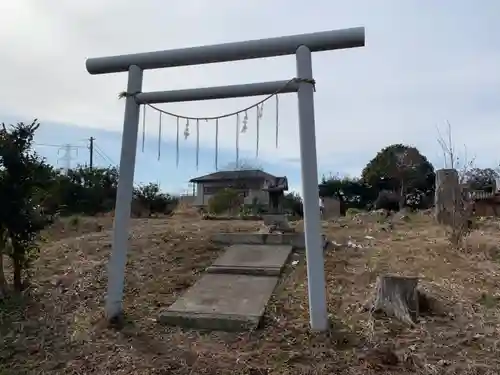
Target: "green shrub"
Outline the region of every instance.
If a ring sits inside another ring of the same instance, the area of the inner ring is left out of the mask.
[[[143,207],[148,210],[149,214],[155,214],[159,213],[161,214],[170,215],[177,206],[178,202],[178,198],[161,192],[158,184],[154,183],[150,183],[145,185],[142,185],[134,189],[134,197],[139,203]]]
[[[353,216],[357,214],[359,214],[363,212],[363,210],[355,208],[348,208],[346,211],[346,216]]]
[[[238,210],[242,203],[242,199],[239,193],[235,189],[226,188],[218,192],[211,197],[208,202],[208,208],[210,213],[217,214],[221,214],[229,212]]]
[[[302,199],[298,194],[294,193],[289,193],[284,196],[283,202],[283,206],[284,210],[294,216],[299,217],[303,217],[303,204]]]

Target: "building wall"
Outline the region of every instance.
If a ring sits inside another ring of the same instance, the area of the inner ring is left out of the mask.
[[[182,203],[190,205],[193,205],[196,200],[196,195],[182,195],[179,197],[179,201]]]
[[[254,198],[256,198],[259,205],[260,204],[265,205],[269,204],[269,194],[265,191],[260,190],[262,189],[252,189],[250,190],[249,190],[247,195],[245,198],[244,203],[249,205],[253,204]]]
[[[195,198],[194,203],[195,206],[204,206],[203,183],[197,183],[196,186]]]
[[[268,204],[268,193],[262,191],[264,180],[237,180],[238,181],[203,182],[197,183],[194,205],[199,206],[207,206],[210,199],[218,191],[228,187],[235,188],[240,191],[245,195],[245,203],[249,202],[252,203],[254,197],[257,197],[261,204]]]
[[[476,216],[492,217],[496,217],[500,216],[500,206],[497,202],[493,202],[490,200],[479,200],[474,203],[475,215]]]

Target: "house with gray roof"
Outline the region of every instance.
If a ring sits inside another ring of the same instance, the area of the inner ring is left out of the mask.
[[[207,206],[210,198],[219,191],[228,188],[236,190],[244,197],[245,203],[250,204],[256,199],[261,204],[267,205],[269,202],[269,193],[265,191],[266,187],[279,181],[285,184],[287,191],[287,181],[286,177],[277,177],[261,170],[243,170],[221,171],[198,177],[191,179],[189,182],[196,184],[196,189],[194,205],[200,207]]]

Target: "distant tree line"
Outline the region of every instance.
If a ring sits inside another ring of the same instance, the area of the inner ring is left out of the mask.
[[[29,124],[21,123],[8,126],[2,123],[0,130],[0,299],[6,290],[6,279],[3,273],[3,261],[5,256],[10,257],[13,268],[13,286],[20,291],[23,287],[22,275],[38,252],[38,235],[43,228],[50,224],[56,215],[72,215],[76,214],[93,215],[113,211],[115,203],[119,176],[117,168],[94,168],[79,166],[64,173],[54,168],[33,150],[33,139],[39,124],[36,120]],[[395,202],[401,207],[427,208],[432,206],[435,180],[434,167],[416,148],[396,143],[384,148],[366,165],[359,178],[323,177],[319,189],[322,197],[338,197],[344,210],[351,208],[368,209]],[[157,184],[151,183],[133,188],[133,212],[144,211],[146,215],[157,213],[170,214],[178,203],[178,198],[162,192]],[[471,168],[464,175],[472,189],[490,191],[495,188],[496,170]],[[298,216],[303,216],[302,199],[296,194],[290,193],[285,196],[284,209]]]
[[[109,212],[114,210],[118,185],[118,171],[117,167],[101,168],[91,168],[87,166],[79,166],[64,173],[47,164],[43,164],[43,171],[44,189],[39,192],[36,202],[47,214],[72,215],[76,214],[91,215]],[[143,210],[149,214],[161,213],[170,214],[178,202],[178,198],[162,192],[156,182],[134,187],[133,196],[135,206],[140,205]]]
[[[323,176],[319,188],[319,197],[335,197],[341,202],[341,213],[344,214],[349,208],[360,209],[372,209],[385,208],[393,210],[408,207],[412,209],[427,209],[433,206],[435,187],[435,171],[433,166],[429,161],[417,148],[402,144],[394,144],[383,148],[370,160],[360,173],[360,177]],[[472,167],[468,162],[467,167],[460,171],[462,182],[467,182],[471,190],[482,190],[490,193],[495,187],[495,179],[499,177],[498,172],[490,168],[481,169]],[[298,216],[303,216],[302,198],[297,194],[288,192],[285,196],[284,206],[286,211]],[[227,170],[256,169],[263,169],[245,160],[241,165],[228,165]]]
[[[20,290],[24,287],[22,276],[38,253],[38,236],[41,230],[52,222],[55,216],[79,214],[90,215],[112,211],[114,208],[118,184],[118,172],[116,168],[94,168],[80,166],[65,173],[52,167],[39,155],[33,150],[33,139],[39,124],[36,120],[29,124],[21,123],[9,126],[1,123],[0,133],[0,300],[8,289],[4,271],[4,256],[10,257],[13,268],[13,285],[15,290]],[[149,184],[133,188],[133,206],[139,206],[148,214],[155,213],[170,214],[177,204],[177,198],[161,192],[157,184]]]
[[[382,149],[363,169],[359,178],[355,178],[332,176],[323,176],[319,189],[321,197],[337,197],[341,203],[342,211],[352,208],[361,209],[382,208],[395,202],[399,208],[406,207],[414,209],[426,209],[433,206],[435,187],[435,172],[434,168],[427,158],[414,147],[401,144],[393,144]],[[492,168],[472,168],[463,171],[463,179],[472,190],[480,190],[491,192],[495,186],[495,179],[499,177],[498,173]]]

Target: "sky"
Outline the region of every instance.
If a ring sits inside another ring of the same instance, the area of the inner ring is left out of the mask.
[[[437,142],[438,128],[445,132],[446,120],[451,124],[456,147],[475,157],[478,167],[495,166],[500,158],[498,149],[500,110],[500,2],[493,0],[472,1],[458,0],[353,0],[349,1],[325,0],[275,0],[271,1],[187,0],[180,2],[156,0],[88,0],[84,2],[52,0],[2,0],[0,4],[0,122],[32,121],[36,117],[42,124],[36,138],[37,150],[55,165],[65,166],[63,145],[71,144],[71,166],[88,161],[88,137],[96,137],[95,165],[104,165],[119,163],[124,102],[116,97],[126,88],[127,73],[91,76],[85,69],[86,58],[188,47],[363,26],[366,33],[366,46],[361,48],[313,53],[313,73],[316,81],[315,106],[316,138],[319,174],[359,175],[363,167],[382,148],[395,142],[416,146],[438,169],[444,166],[442,152]],[[146,114],[146,141],[142,152],[142,129],[139,137],[135,179],[137,183],[159,182],[163,190],[178,193],[188,189],[188,179],[215,171],[215,122],[201,122],[199,163],[196,167],[196,140],[193,123],[189,139],[180,138],[180,162],[176,166],[176,119],[164,117],[158,158],[158,113],[148,110]],[[275,145],[275,101],[264,104],[258,159],[256,153],[256,112],[249,112],[248,132],[240,135],[240,158],[277,175],[286,175],[293,190],[301,191],[297,98],[295,94],[280,95],[278,149]],[[294,56],[145,71],[143,91],[170,90],[290,79],[296,75]],[[262,98],[245,98],[159,105],[162,109],[183,115],[204,117],[226,114],[255,103]],[[218,167],[235,162],[235,118],[220,121]]]

